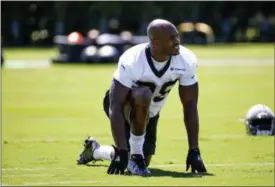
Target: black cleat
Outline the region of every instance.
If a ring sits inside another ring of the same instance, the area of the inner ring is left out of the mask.
[[[97,141],[97,140],[92,137],[88,137],[88,138],[84,140],[84,149],[82,153],[81,152],[80,157],[77,161],[77,164],[81,165],[82,164],[86,164],[92,161],[94,162],[98,161],[93,157],[93,154],[94,150],[100,147],[100,145]]]

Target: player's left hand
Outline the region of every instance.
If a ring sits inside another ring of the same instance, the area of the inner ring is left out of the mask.
[[[188,153],[186,161],[186,170],[187,172],[191,165],[191,169],[192,173],[195,173],[197,171],[199,173],[203,173],[207,172],[207,171],[204,164],[202,159],[200,155],[200,151],[199,148],[194,148],[196,149],[192,149],[188,151]]]

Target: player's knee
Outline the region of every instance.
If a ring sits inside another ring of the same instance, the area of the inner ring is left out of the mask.
[[[145,87],[139,87],[132,90],[132,97],[134,100],[134,104],[136,105],[145,106],[149,106],[150,104],[153,93],[152,92],[150,89],[151,88]]]

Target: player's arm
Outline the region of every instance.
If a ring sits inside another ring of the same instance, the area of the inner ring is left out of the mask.
[[[127,149],[127,147],[125,131],[125,122],[123,114],[123,107],[126,101],[127,96],[130,89],[122,84],[117,80],[113,79],[110,90],[110,106],[109,113],[111,124],[112,133],[114,140],[115,143],[118,149],[128,150]]]
[[[131,56],[130,57],[128,56],[127,58],[123,57],[121,57],[116,70],[114,74],[113,79],[110,90],[110,105],[109,112],[111,124],[112,133],[113,135],[114,141],[118,149],[128,150],[127,149],[127,145],[125,131],[125,121],[124,117],[123,108],[126,102],[128,94],[132,87],[132,85],[135,80],[135,74],[132,69],[134,68],[132,63]]]
[[[110,92],[110,102],[109,115],[111,123],[111,126],[113,138],[117,148],[115,150],[115,154],[108,168],[107,173],[110,174],[124,174],[124,172],[127,166],[128,160],[128,153],[125,135],[125,122],[123,116],[123,106],[126,100],[127,95],[129,91],[129,89],[114,78],[111,85]]]
[[[198,140],[199,134],[199,119],[198,108],[199,86],[196,75],[197,63],[192,63],[188,69],[185,74],[180,77],[179,91],[179,95],[183,108],[183,113],[185,125],[188,137],[189,150],[187,155],[186,164],[186,171],[191,167],[192,172],[207,172],[202,159],[200,152]]]
[[[195,82],[194,84],[186,86],[183,85],[179,85],[179,95],[183,108],[183,112],[185,125],[188,137],[188,139],[189,149],[193,149],[198,148],[198,144],[199,126],[199,118],[197,105],[198,103],[199,87],[198,82]]]
[[[111,162],[107,171],[108,174],[123,174],[127,166],[128,160],[128,154],[126,138],[125,131],[125,121],[123,112],[123,108],[127,98],[129,92],[132,86],[134,76],[132,72],[132,68],[131,64],[123,63],[121,58],[117,69],[114,75],[114,78],[111,85],[110,92],[110,97],[109,95],[110,102],[109,115],[110,119],[113,138],[116,146],[115,154]]]
[[[198,67],[197,63],[197,59],[195,55],[190,51],[184,53],[185,60],[187,60],[185,67],[185,71],[181,76],[180,74],[179,85],[179,96],[183,107],[183,111],[184,121],[188,137],[189,150],[190,149],[198,148],[199,124],[199,117],[197,105],[198,104],[199,88],[196,72]]]

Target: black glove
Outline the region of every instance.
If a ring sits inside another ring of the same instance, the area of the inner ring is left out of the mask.
[[[186,161],[186,170],[187,172],[191,165],[191,167],[192,173],[199,172],[207,172],[206,168],[205,167],[202,159],[200,155],[200,151],[199,148],[194,148],[196,149],[189,150],[188,153]]]
[[[126,150],[116,150],[115,152],[115,156],[113,158],[109,167],[107,171],[108,174],[124,174],[124,172],[127,166],[129,158],[128,153],[128,151]]]

